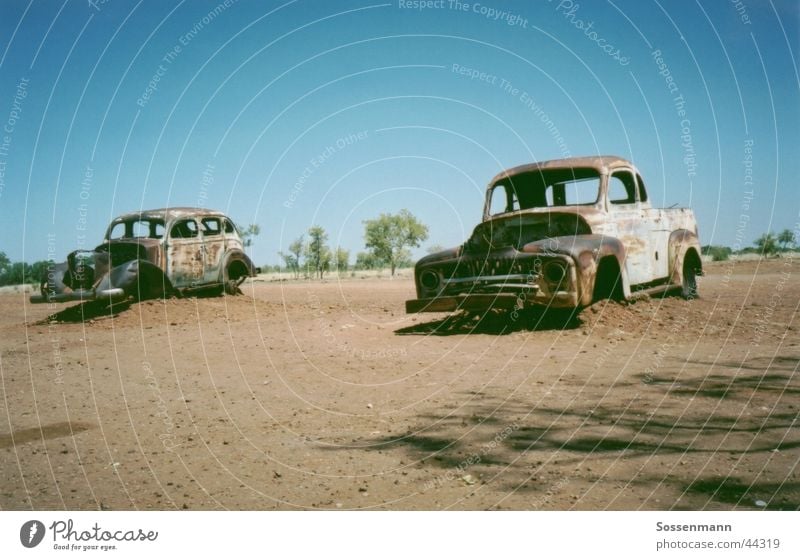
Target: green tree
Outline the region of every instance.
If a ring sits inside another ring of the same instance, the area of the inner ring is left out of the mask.
[[[299,275],[299,262],[295,256],[291,253],[287,253],[279,252],[278,254],[284,262],[284,266],[285,270],[289,271],[297,278]]]
[[[349,258],[350,254],[349,251],[338,246],[335,253],[335,260],[334,265],[337,272],[347,272],[349,265]]]
[[[377,258],[375,255],[370,252],[359,252],[356,256],[356,260],[354,268],[358,270],[373,270],[382,268],[386,266],[386,263]]]
[[[378,218],[365,221],[365,245],[377,259],[388,264],[391,270],[391,274],[393,277],[398,264],[410,261],[410,255],[409,248],[419,246],[428,236],[428,228],[420,222],[406,209],[402,209],[398,214],[381,214]]]
[[[755,245],[758,251],[762,256],[767,257],[777,254],[778,250],[777,239],[775,235],[770,232],[764,234],[755,240]]]
[[[19,285],[25,283],[27,275],[27,264],[23,262],[15,262],[10,264],[3,269],[2,276],[0,276],[0,285],[6,286],[13,285]]]
[[[25,283],[34,283],[38,284],[47,273],[49,265],[54,264],[52,261],[36,261],[27,267],[25,275]]]
[[[4,252],[0,252],[0,275],[2,275],[11,264],[11,263],[7,256]]]
[[[241,235],[244,247],[249,247],[254,243],[254,238],[260,234],[260,226],[256,224],[251,224],[241,232]]]
[[[324,274],[330,267],[332,256],[329,248],[326,243],[328,236],[324,229],[320,226],[312,226],[308,231],[309,240],[305,248],[305,264],[310,276],[322,278]]]
[[[285,269],[293,273],[295,278],[299,278],[301,269],[301,259],[305,249],[304,246],[304,236],[301,235],[289,244],[288,253],[280,252],[278,253],[284,262]]]
[[[711,257],[713,261],[727,261],[732,253],[732,248],[724,246],[718,246],[708,245],[702,247],[702,254]]]
[[[301,261],[302,255],[304,251],[304,237],[305,236],[301,235],[289,244],[289,254],[294,258],[295,266],[294,270],[295,274],[295,278],[299,278],[301,267]]]
[[[427,252],[430,254],[436,253],[445,250],[445,247],[439,244],[435,244],[429,247],[428,246]]]
[[[793,231],[789,229],[784,229],[777,237],[777,241],[781,246],[782,250],[784,251],[788,250],[789,246],[794,246],[796,242],[796,237]]]

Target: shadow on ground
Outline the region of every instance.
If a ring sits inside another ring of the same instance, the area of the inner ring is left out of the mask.
[[[76,422],[71,423],[67,422],[61,422],[44,425],[39,427],[17,430],[10,434],[0,434],[0,448],[10,448],[16,445],[21,445],[29,442],[49,440],[73,435],[88,430],[93,427],[91,424]]]
[[[688,485],[685,489],[686,494],[704,497],[711,500],[736,506],[757,507],[768,510],[791,511],[800,511],[800,502],[797,498],[800,493],[800,483],[794,482],[770,483],[747,483],[738,478],[713,477],[698,480]]]
[[[35,323],[39,325],[51,323],[82,323],[86,321],[98,319],[116,317],[130,307],[131,302],[127,301],[121,302],[111,305],[104,302],[90,301],[72,306],[50,315],[43,319]]]
[[[399,335],[435,335],[439,336],[477,334],[501,335],[524,331],[570,330],[580,327],[582,322],[578,315],[578,310],[572,310],[531,308],[515,312],[509,312],[492,310],[481,314],[464,311],[439,319],[398,329],[394,332]]]
[[[674,471],[674,465],[695,456],[703,464],[718,456],[741,459],[760,454],[754,461],[768,463],[779,457],[794,457],[800,448],[798,413],[785,407],[780,410],[753,411],[745,415],[726,415],[701,403],[691,406],[677,403],[677,408],[653,407],[642,401],[630,402],[621,407],[577,405],[542,407],[521,400],[492,395],[488,391],[453,395],[453,406],[418,416],[417,426],[402,435],[360,440],[358,447],[343,446],[345,450],[359,449],[366,452],[400,451],[423,468],[442,469],[432,478],[457,478],[467,471],[482,473],[485,480],[498,476],[508,492],[541,492],[541,485],[524,483],[539,472],[568,474],[590,465],[600,472],[609,464],[618,473],[635,473],[644,464],[653,478],[652,487],[666,483],[675,495],[685,492],[692,495],[708,494],[710,500],[731,505],[742,481],[727,481],[712,492],[713,480],[696,479],[703,473]],[[792,509],[800,499],[800,485],[793,483],[783,487],[780,507]],[[639,484],[633,478],[621,480],[625,484]],[[611,475],[606,475],[610,484],[620,483]],[[769,489],[767,484],[758,493]]]
[[[778,356],[771,358],[758,357],[746,360],[740,363],[728,361],[710,362],[687,360],[683,366],[690,365],[707,366],[705,375],[688,377],[682,375],[681,371],[670,371],[658,376],[640,374],[635,377],[643,384],[662,388],[668,393],[675,396],[704,397],[712,399],[739,399],[750,400],[755,393],[770,394],[772,398],[800,394],[800,378],[797,374],[800,363],[800,358],[793,356]],[[756,375],[755,371],[762,372]]]

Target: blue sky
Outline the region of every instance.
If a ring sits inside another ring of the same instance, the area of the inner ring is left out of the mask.
[[[363,251],[363,220],[406,207],[431,228],[426,246],[460,244],[480,218],[486,182],[502,168],[566,155],[619,154],[639,166],[655,205],[692,205],[698,217],[703,244],[750,244],[761,232],[795,227],[800,211],[800,81],[798,73],[800,7],[796,1],[615,1],[459,2],[299,1],[291,2],[109,0],[105,2],[3,0],[0,9],[0,217],[4,224],[0,247],[13,260],[61,259],[70,249],[98,244],[111,217],[127,211],[172,205],[204,205],[228,212],[239,224],[258,223],[263,231],[251,251],[258,264],[278,262],[277,252],[314,223],[326,227],[332,244]]]

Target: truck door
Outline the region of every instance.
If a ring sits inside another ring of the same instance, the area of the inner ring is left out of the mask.
[[[170,229],[167,249],[168,275],[173,285],[178,288],[191,287],[202,283],[204,267],[203,259],[203,243],[197,222],[192,218],[185,218],[174,222]]]
[[[649,239],[651,261],[653,266],[653,273],[654,279],[663,279],[669,275],[668,250],[669,237],[672,230],[671,221],[668,214],[669,210],[652,208],[651,204],[648,200],[647,193],[641,176],[637,174],[638,198],[643,214],[644,221],[649,225],[650,234]]]
[[[638,189],[632,171],[624,169],[615,171],[608,179],[608,205],[610,228],[610,232],[616,230],[616,235],[622,242],[626,251],[625,266],[630,286],[650,282],[655,278],[650,240],[650,225],[638,199]]]

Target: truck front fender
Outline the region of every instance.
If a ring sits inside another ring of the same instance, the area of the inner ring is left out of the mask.
[[[585,306],[591,305],[593,300],[595,283],[600,263],[605,259],[614,259],[619,269],[623,293],[625,298],[630,297],[630,288],[624,264],[625,260],[625,247],[619,239],[612,237],[594,234],[587,235],[565,236],[544,239],[529,243],[522,247],[523,252],[546,255],[559,254],[570,256],[575,261],[578,286],[578,298],[581,304]]]

